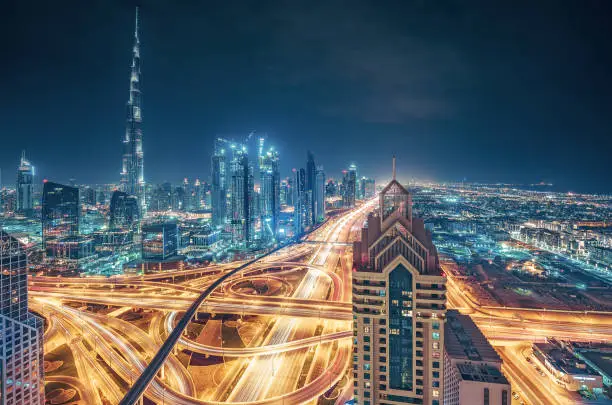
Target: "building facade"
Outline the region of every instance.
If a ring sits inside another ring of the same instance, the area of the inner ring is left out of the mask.
[[[279,155],[277,151],[271,150],[262,156],[260,163],[260,208],[261,228],[262,240],[269,242],[277,239],[280,212],[281,199],[280,180]]]
[[[456,310],[447,311],[447,318],[445,330],[444,365],[444,405],[511,405],[511,385],[501,372],[502,360],[469,316],[460,314]]]
[[[125,136],[123,140],[123,155],[122,160],[121,183],[123,191],[136,196],[139,202],[139,206],[142,211],[146,209],[144,170],[143,137],[142,124],[141,95],[141,67],[140,52],[139,29],[139,11],[136,7],[136,12],[134,38],[134,42],[132,50],[132,60],[130,82],[130,92],[129,99],[127,103],[127,112]]]
[[[79,188],[77,188],[48,181],[43,184],[42,204],[41,213],[43,249],[47,257],[57,257],[62,256],[62,243],[68,240],[72,240],[78,237],[79,232],[80,214]]]
[[[355,206],[355,202],[357,194],[357,168],[355,164],[351,164],[348,170],[343,171],[343,178],[342,182],[343,188],[342,196],[343,200],[343,206],[346,208],[351,208]]]
[[[34,206],[33,205],[33,195],[34,191],[33,186],[34,182],[35,168],[28,159],[27,161],[24,150],[21,157],[17,173],[17,181],[16,185],[17,199],[17,212],[24,215],[29,216],[32,214]]]
[[[315,200],[315,223],[322,223],[325,219],[325,193],[326,195],[325,173],[322,166],[319,166],[316,171],[316,175]]]
[[[4,405],[41,405],[45,404],[44,391],[43,346],[43,320],[28,312],[27,285],[27,258],[26,253],[18,241],[0,229],[0,403]]]
[[[353,300],[354,342],[353,372],[354,376],[354,394],[356,403],[364,405],[398,405],[408,403],[438,405],[442,403],[443,381],[442,353],[444,345],[444,323],[446,311],[446,294],[445,280],[439,266],[437,252],[422,219],[412,217],[412,201],[410,193],[396,180],[394,174],[393,179],[380,194],[379,211],[368,215],[366,227],[362,228],[361,240],[354,244]]]

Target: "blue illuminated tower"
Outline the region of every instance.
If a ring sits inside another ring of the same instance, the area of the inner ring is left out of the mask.
[[[140,68],[139,11],[136,7],[135,27],[133,53],[130,81],[130,94],[127,106],[127,118],[125,136],[123,142],[123,153],[121,179],[122,189],[129,194],[137,196],[141,211],[145,210],[145,185],[143,168],[142,121],[141,101]]]

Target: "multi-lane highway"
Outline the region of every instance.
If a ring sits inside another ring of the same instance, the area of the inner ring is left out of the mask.
[[[337,401],[351,397],[349,365],[351,348],[351,251],[349,242],[355,239],[367,213],[374,208],[375,200],[332,219],[311,234],[307,241],[283,248],[256,261],[231,263],[142,276],[74,279],[35,277],[30,281],[31,307],[49,320],[44,346],[49,352],[66,342],[72,352],[76,368],[82,383],[77,385],[87,403],[132,403],[144,394],[154,402],[191,405],[232,403],[241,404],[302,404],[311,402],[332,388],[345,376]],[[481,307],[449,273],[448,305],[470,314],[488,338],[504,347],[501,353],[507,363],[507,376],[517,384],[524,396],[553,395],[557,391],[543,392],[520,380],[533,378],[515,349],[519,345],[553,336],[579,340],[596,340],[609,341],[612,337],[612,317],[601,313],[579,313],[511,308]],[[182,333],[198,313],[222,325],[225,316],[258,318],[264,326],[242,347],[227,347],[203,333],[204,342]],[[203,383],[194,376],[194,368],[184,361],[185,355],[223,359],[210,381]],[[272,281],[284,286],[280,295],[259,295],[242,288],[245,282],[259,283]],[[148,324],[135,325],[120,316],[133,309],[145,309],[152,313]],[[142,390],[134,390],[125,398],[126,393],[139,380]],[[103,306],[112,307],[105,312],[98,309]]]

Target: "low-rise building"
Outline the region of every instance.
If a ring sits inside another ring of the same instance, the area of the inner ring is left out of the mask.
[[[444,369],[444,405],[510,405],[511,385],[501,372],[502,360],[469,316],[460,314],[455,310],[448,310],[445,332]]]
[[[551,338],[547,343],[533,343],[533,354],[536,359],[552,376],[556,380],[558,384],[570,391],[593,390],[597,390],[603,388],[603,383],[602,376],[589,366],[585,362],[574,355],[571,344]]]

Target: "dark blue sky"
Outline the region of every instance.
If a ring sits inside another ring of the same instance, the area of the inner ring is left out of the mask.
[[[142,1],[142,54],[145,175],[149,181],[177,180],[185,176],[208,179],[212,141],[218,135],[242,137],[252,130],[265,133],[280,150],[285,176],[291,167],[304,165],[308,148],[331,176],[355,161],[364,175],[389,177],[391,154],[397,154],[400,176],[442,180],[495,181],[529,183],[546,180],[566,190],[612,192],[612,44],[612,2],[608,1],[310,1],[156,1]],[[0,20],[0,161],[4,182],[12,182],[21,149],[25,148],[43,176],[61,181],[74,177],[80,182],[117,181],[119,175],[133,27],[134,2],[114,0],[19,1],[4,2]]]

